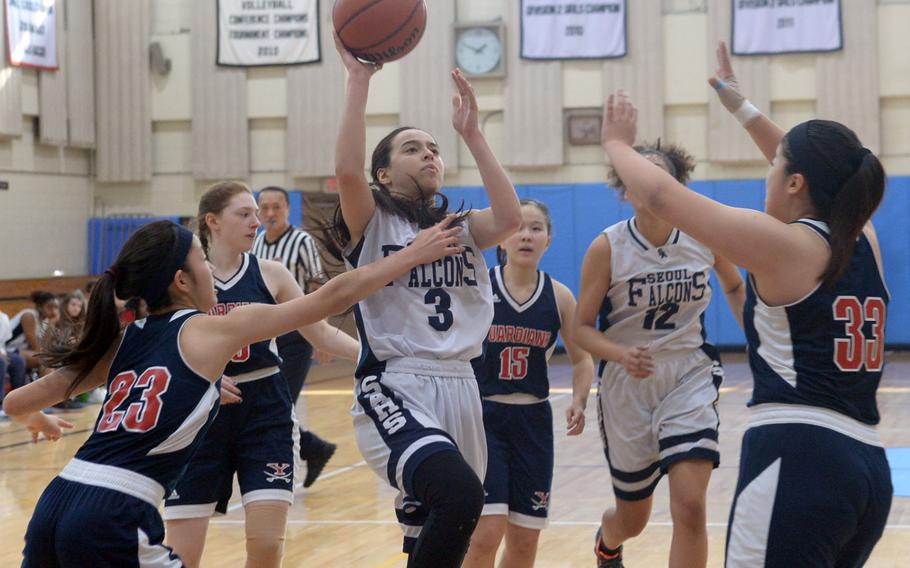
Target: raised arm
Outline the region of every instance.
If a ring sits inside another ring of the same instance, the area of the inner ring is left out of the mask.
[[[785,134],[784,130],[756,108],[742,93],[730,61],[729,52],[725,42],[719,41],[716,49],[717,67],[715,76],[708,79],[709,84],[714,88],[721,103],[745,128],[769,163],[773,161],[777,147]]]
[[[560,332],[567,352],[572,363],[572,402],[566,411],[567,429],[567,435],[578,435],[583,432],[585,425],[585,417],[584,413],[593,380],[594,368],[591,356],[574,341],[574,317],[576,306],[576,301],[571,291],[560,282],[553,280],[553,284],[561,320],[561,327]]]
[[[805,267],[805,259],[817,254],[819,241],[798,225],[785,224],[771,216],[754,210],[734,208],[721,204],[690,190],[660,168],[656,168],[632,148],[635,139],[637,112],[625,94],[620,91],[609,97],[603,125],[602,141],[608,157],[624,182],[627,198],[638,207],[646,209],[688,234],[731,262],[759,275],[803,274]]]
[[[337,328],[328,324],[324,318],[314,323],[298,328],[299,333],[317,349],[348,360],[356,360],[359,354],[359,343],[350,336]],[[273,261],[261,260],[260,265],[267,284],[278,303],[285,303],[304,296],[298,284],[284,265]]]
[[[735,265],[722,257],[715,255],[715,261],[714,268],[721,286],[724,292],[727,303],[742,330],[743,327],[743,312],[745,301],[745,283],[739,271]]]
[[[373,74],[381,69],[381,65],[360,62],[342,45],[337,35],[333,32],[337,49],[348,72],[343,111],[335,153],[335,169],[343,218],[349,229],[353,243],[358,243],[375,210],[375,202],[367,179],[364,173],[366,146],[366,129],[365,116],[370,80]]]
[[[472,86],[463,75],[458,68],[451,73],[459,93],[453,96],[453,126],[465,142],[477,165],[491,207],[471,213],[470,229],[473,239],[480,249],[487,249],[500,243],[517,230],[521,224],[521,208],[513,184],[487,142],[479,127],[477,98]]]
[[[25,425],[32,434],[33,441],[37,441],[39,432],[50,440],[57,440],[62,436],[61,428],[73,428],[72,424],[55,416],[44,415],[41,410],[52,406],[66,399],[70,387],[78,372],[70,367],[62,367],[31,383],[10,392],[3,401],[3,411],[14,420]],[[105,384],[113,359],[121,340],[117,338],[111,345],[107,352],[70,395],[78,395]]]
[[[457,244],[461,227],[447,228],[456,216],[450,214],[443,222],[420,232],[409,246],[380,260],[335,277],[314,293],[278,305],[254,304],[240,307],[223,316],[199,317],[191,319],[180,339],[181,348],[189,364],[211,380],[218,380],[229,358],[244,346],[275,337],[294,329],[298,329],[343,311],[409,271],[412,267],[432,262],[445,256],[462,253],[464,249]]]
[[[608,339],[597,327],[597,318],[611,283],[611,257],[612,253],[609,241],[605,236],[599,235],[592,243],[585,255],[583,262],[579,297],[574,316],[573,339],[582,348],[599,359],[621,363],[635,378],[644,378],[650,375],[653,370],[653,361],[645,346],[623,346]]]

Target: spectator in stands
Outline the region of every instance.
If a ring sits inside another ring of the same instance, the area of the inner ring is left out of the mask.
[[[6,345],[8,351],[14,350],[24,358],[29,371],[40,369],[41,364],[37,354],[40,350],[40,342],[49,324],[56,322],[60,316],[60,307],[56,296],[50,292],[42,291],[36,291],[31,294],[30,298],[34,304],[34,308],[28,308],[21,311],[12,318],[10,323],[12,331],[11,336]]]
[[[79,294],[75,293],[64,294],[61,300],[61,322],[65,322],[69,324],[74,324],[81,325],[84,319],[85,309],[85,303],[80,292]]]
[[[12,330],[10,318],[4,312],[0,311],[0,401],[1,403],[8,389],[14,389],[23,386],[26,381],[26,366],[25,361],[18,353],[6,351],[6,342],[12,337]],[[0,410],[0,421],[5,420],[5,416]]]

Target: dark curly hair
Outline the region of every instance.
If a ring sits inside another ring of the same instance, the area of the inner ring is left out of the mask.
[[[689,180],[696,165],[696,159],[682,147],[675,144],[663,144],[659,138],[656,142],[646,142],[633,147],[639,154],[660,156],[665,162],[666,169],[676,180],[685,185]],[[609,165],[606,180],[609,186],[617,190],[622,199],[625,195],[625,187],[615,168]]]

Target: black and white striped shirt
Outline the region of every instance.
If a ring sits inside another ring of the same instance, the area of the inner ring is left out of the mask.
[[[302,230],[289,226],[275,242],[268,242],[265,230],[257,235],[253,245],[252,252],[258,258],[272,260],[282,263],[295,277],[305,294],[310,292],[310,285],[315,282],[320,284],[325,283],[328,279],[322,265],[315,241],[309,234]]]

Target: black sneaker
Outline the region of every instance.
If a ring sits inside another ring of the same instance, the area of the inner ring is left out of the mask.
[[[85,404],[79,401],[71,399],[61,402],[54,406],[45,410],[47,413],[56,413],[77,412],[84,409]]]
[[[328,462],[334,454],[338,445],[328,442],[323,442],[319,447],[306,458],[307,472],[302,487],[307,488],[314,484]]]
[[[602,538],[602,527],[597,530],[595,541],[595,554],[597,561],[597,568],[624,568],[622,560],[622,545],[619,546],[618,553],[614,556],[607,556],[601,548]]]

